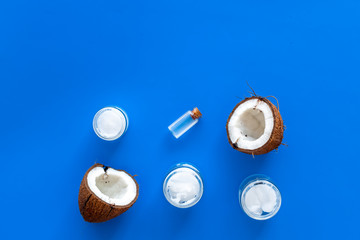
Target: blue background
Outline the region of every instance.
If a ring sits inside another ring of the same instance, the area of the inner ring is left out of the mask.
[[[320,1],[306,0],[284,1],[191,1],[187,0],[137,1],[12,0],[0,2],[0,86],[1,128],[0,153],[2,166],[0,239],[272,239],[359,239],[359,163],[358,151],[359,119],[360,1]],[[275,95],[278,99],[286,128],[284,140],[289,146],[256,158],[233,150],[227,140],[225,126],[228,115],[241,97],[249,96],[246,81],[262,96]],[[136,174],[140,189],[139,199],[129,211],[115,219],[99,224],[86,223],[80,215],[77,202],[79,186],[84,173],[95,161]],[[254,173],[267,174],[276,182],[282,194],[283,204],[278,214],[268,221],[255,221],[245,216],[238,203],[238,187],[243,179]],[[204,195],[197,205],[189,209],[177,209],[166,202],[162,192],[162,182],[169,169],[182,160],[195,164],[201,172],[205,186]],[[130,119],[129,131],[118,141],[107,143],[96,136],[92,128],[92,119],[97,110],[108,105],[116,105],[125,109]],[[188,110],[196,106],[201,110],[204,116],[198,124],[178,140],[172,137],[166,127]]]

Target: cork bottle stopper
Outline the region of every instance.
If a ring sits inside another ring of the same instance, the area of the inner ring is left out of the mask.
[[[196,107],[192,110],[191,115],[191,116],[194,120],[199,118],[203,116],[202,115],[198,108]]]

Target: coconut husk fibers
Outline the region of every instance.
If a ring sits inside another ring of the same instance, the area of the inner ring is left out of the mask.
[[[228,140],[230,144],[234,149],[244,153],[255,155],[259,155],[267,153],[275,149],[277,149],[282,142],[284,129],[283,121],[279,111],[277,107],[273,104],[266,98],[258,96],[252,96],[254,97],[250,97],[243,100],[235,106],[233,110],[229,116],[227,121],[226,128]],[[230,137],[229,138],[228,124],[234,112],[239,106],[240,105],[247,101],[251,100],[252,99],[257,99],[264,102],[269,106],[272,111],[274,119],[274,126],[271,135],[269,139],[264,145],[259,148],[253,150],[245,149],[237,147],[236,143],[232,143]]]
[[[87,182],[87,178],[88,174],[93,168],[98,167],[105,167],[101,164],[96,164],[88,169],[81,182],[79,194],[78,198],[79,210],[85,221],[97,223],[98,222],[104,222],[116,217],[127,211],[136,201],[138,197],[139,192],[139,188],[138,184],[135,179],[131,175],[124,171],[127,174],[133,179],[136,184],[137,190],[136,196],[132,202],[127,205],[123,206],[115,206],[117,205],[107,203],[95,195],[90,189]]]

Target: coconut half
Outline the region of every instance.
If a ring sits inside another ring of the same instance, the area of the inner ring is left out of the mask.
[[[278,109],[266,98],[256,96],[254,97],[246,98],[235,106],[228,119],[226,127],[229,142],[234,149],[246,153],[256,155],[265,154],[277,148],[282,143],[284,127],[282,119]]]
[[[85,221],[92,222],[103,222],[118,216],[126,211],[134,204],[138,197],[139,189],[138,185],[133,176],[124,171],[106,167],[101,164],[95,164],[87,171],[82,180],[79,193],[78,202],[80,211]]]

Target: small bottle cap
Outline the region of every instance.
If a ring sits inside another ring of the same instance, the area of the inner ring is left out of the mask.
[[[199,118],[202,117],[202,114],[196,106],[192,111],[191,114],[191,116],[194,120]]]

